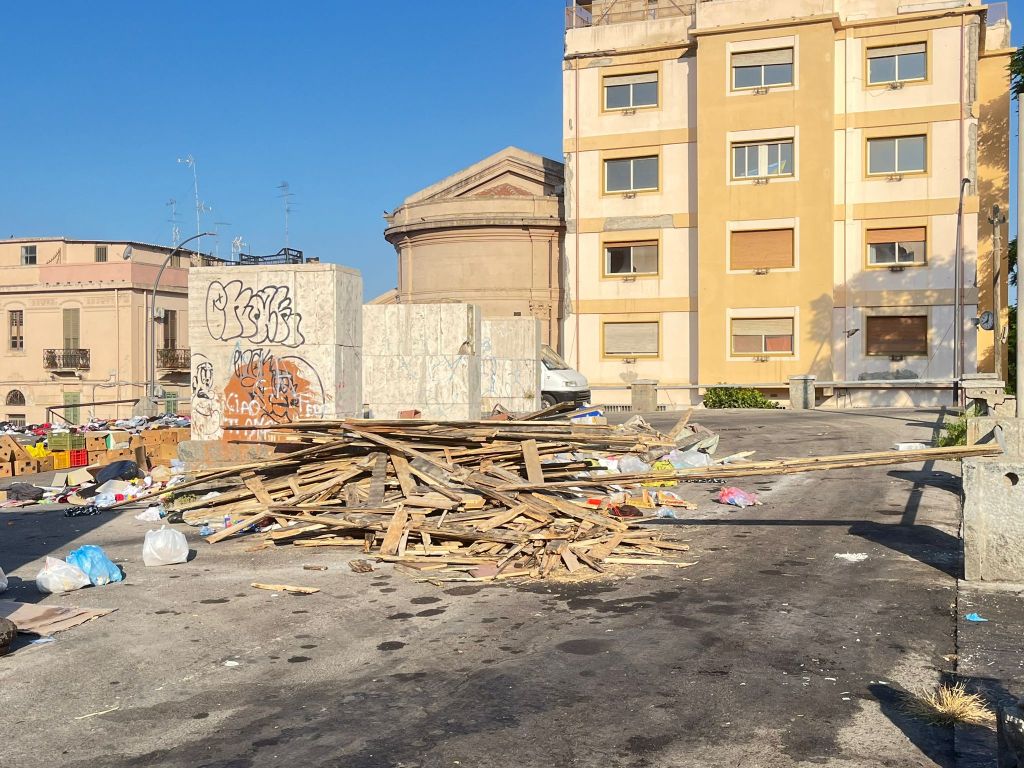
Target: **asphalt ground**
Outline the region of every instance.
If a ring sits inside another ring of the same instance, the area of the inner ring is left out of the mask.
[[[381,768],[593,766],[633,768],[695,766],[953,766],[957,757],[954,732],[915,721],[900,709],[901,692],[931,686],[954,672],[956,645],[956,579],[961,570],[957,464],[933,463],[746,479],[735,484],[761,495],[765,505],[741,510],[716,504],[717,484],[685,484],[682,494],[700,506],[684,520],[659,523],[691,543],[694,568],[639,568],[622,577],[577,584],[558,583],[430,585],[382,563],[373,574],[351,573],[342,548],[253,550],[252,538],[209,545],[182,525],[196,554],[187,564],[146,569],[140,559],[146,525],[127,513],[67,518],[60,512],[0,511],[0,564],[12,579],[5,599],[117,609],[114,613],[0,658],[0,702],[4,722],[0,766],[190,766],[246,768],[283,765]],[[889,449],[895,441],[929,441],[940,415],[929,411],[785,412],[698,412],[695,419],[722,435],[720,454],[756,449],[755,459]],[[127,574],[123,583],[45,597],[33,585],[43,557],[86,543],[100,544]],[[320,587],[314,596],[277,594],[248,587],[253,580]],[[304,571],[304,564],[327,565],[324,571]],[[668,427],[674,416],[650,417]],[[857,563],[836,554],[867,555]]]

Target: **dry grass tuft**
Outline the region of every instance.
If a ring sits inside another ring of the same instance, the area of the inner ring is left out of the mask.
[[[995,715],[988,707],[985,701],[980,695],[967,692],[963,682],[951,686],[943,685],[934,691],[923,691],[918,694],[906,694],[904,704],[904,711],[931,724],[949,726],[959,723],[983,726],[991,726],[995,721]]]

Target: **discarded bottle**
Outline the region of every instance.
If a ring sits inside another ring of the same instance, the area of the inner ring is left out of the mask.
[[[211,535],[215,530],[206,523],[204,523],[199,531],[199,536],[205,537]]]
[[[228,514],[224,516],[224,528],[226,529],[230,527],[232,523],[230,514]]]

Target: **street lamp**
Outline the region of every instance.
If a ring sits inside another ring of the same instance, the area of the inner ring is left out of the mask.
[[[150,313],[147,325],[149,332],[149,358],[147,372],[146,410],[147,416],[155,401],[156,383],[156,333],[155,322],[157,317],[156,308],[157,293],[161,279],[165,269],[173,258],[187,243],[205,236],[215,236],[213,232],[203,232],[188,238],[174,248],[164,260],[157,275],[152,291],[150,305]]]

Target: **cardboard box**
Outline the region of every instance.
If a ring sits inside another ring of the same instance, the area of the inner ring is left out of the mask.
[[[127,460],[135,461],[135,453],[132,449],[127,449],[107,450],[104,463],[108,464],[116,461]]]
[[[38,472],[52,472],[55,468],[53,455],[51,454],[37,460],[38,464]]]
[[[144,447],[144,442],[143,435],[139,434],[135,434],[130,436],[128,444],[128,448],[133,450]]]
[[[13,465],[9,462],[2,462],[0,465],[0,477],[4,478],[13,476]]]
[[[85,440],[86,442],[85,449],[91,453],[97,451],[102,451],[107,449],[107,437],[109,433],[105,431],[93,431],[85,433]]]
[[[112,430],[108,432],[105,446],[107,450],[116,450],[129,447],[129,443],[131,434],[123,430]]]
[[[151,450],[146,450],[151,463],[158,464],[162,463],[166,465],[170,460],[178,458],[178,450],[176,444],[166,444]]]
[[[141,434],[143,445],[148,448],[155,448],[162,444],[163,439],[160,433],[162,430],[144,430]]]
[[[14,438],[8,435],[0,435],[0,460],[7,462],[18,460],[29,460],[31,457],[21,444],[17,442]]]
[[[37,460],[31,459],[19,460],[13,462],[13,475],[18,476],[28,474],[35,474],[38,470],[38,464]]]
[[[106,464],[106,459],[107,451],[104,449],[100,450],[87,450],[88,458],[88,465],[101,464]]]

